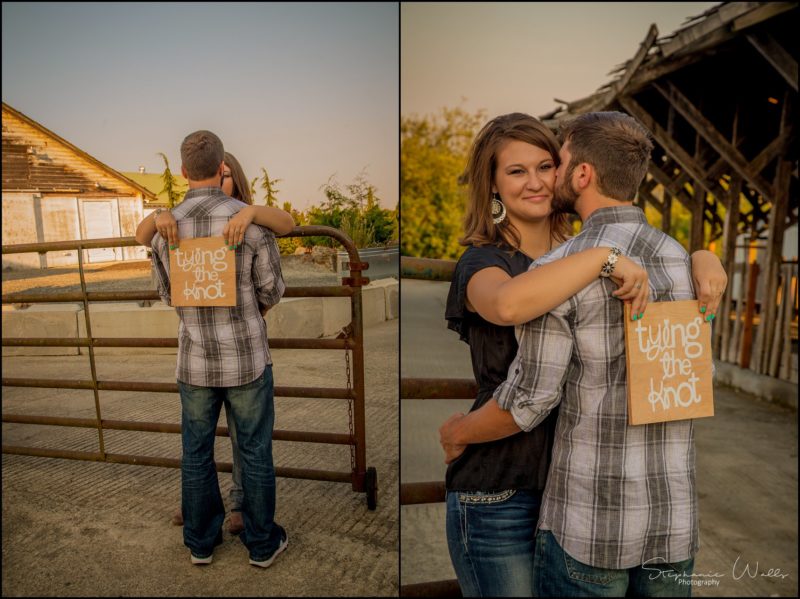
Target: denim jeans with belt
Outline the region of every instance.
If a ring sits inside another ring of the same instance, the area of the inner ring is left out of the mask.
[[[223,402],[231,413],[235,423],[237,444],[241,460],[241,475],[244,494],[242,509],[245,529],[240,538],[249,550],[250,558],[261,561],[271,556],[280,543],[281,537],[278,527],[274,525],[275,502],[275,474],[272,456],[272,435],[274,420],[273,382],[271,366],[267,366],[258,378],[247,384],[235,387],[198,387],[178,381],[182,407],[182,502],[184,543],[197,557],[206,557],[211,554],[220,535],[224,516],[224,508],[219,488],[214,459],[215,430]]]
[[[505,596],[531,597],[533,589],[533,570],[536,528],[541,502],[541,494],[518,490],[508,490],[499,492],[471,492],[447,491],[447,500],[446,528],[449,553],[464,597]]]
[[[534,573],[535,597],[690,597],[694,558],[669,564],[661,560],[651,560],[646,564],[626,569],[608,569],[596,567],[580,562],[565,552],[549,530],[539,530],[537,534]]]

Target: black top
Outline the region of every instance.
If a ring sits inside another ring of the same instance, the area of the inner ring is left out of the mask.
[[[459,259],[454,272],[447,300],[445,317],[449,328],[459,333],[461,340],[469,343],[474,375],[478,385],[478,395],[470,411],[476,410],[492,397],[493,392],[506,378],[508,369],[516,355],[518,347],[513,326],[499,326],[485,320],[478,314],[466,308],[466,291],[469,280],[479,270],[489,267],[499,267],[513,277],[526,271],[533,260],[521,252],[512,252],[509,247],[486,246],[469,247]],[[494,442],[469,445],[462,455],[448,467],[446,478],[447,490],[476,491],[526,490],[539,491],[544,489],[549,465],[557,413],[557,408],[538,426],[531,432],[522,432]]]

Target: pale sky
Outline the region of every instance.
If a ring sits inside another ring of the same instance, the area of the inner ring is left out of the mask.
[[[718,2],[582,3],[556,2],[524,3],[402,3],[401,10],[401,110],[404,116],[437,114],[442,107],[460,107],[471,113],[479,109],[487,109],[487,118],[517,111],[539,116],[557,107],[553,97],[572,102],[591,94],[612,78],[607,75],[614,67],[633,57],[652,23],[656,24],[661,37],[682,26],[687,17],[697,16]]]
[[[271,178],[280,178],[278,198],[302,209],[325,200],[320,188],[333,174],[342,185],[350,184],[363,169],[385,207],[394,209],[398,199],[399,7],[394,3],[2,3],[2,100],[117,171],[163,172],[163,162],[156,152],[165,152],[173,172],[180,172],[179,144],[188,133],[205,128],[219,135],[225,147],[238,158],[250,180],[267,167]]]

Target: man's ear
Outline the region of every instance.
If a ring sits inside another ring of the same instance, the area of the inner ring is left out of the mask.
[[[187,171],[183,164],[181,166],[181,173],[184,178],[188,180],[189,179]]]
[[[577,176],[576,175],[578,190],[586,190],[595,179],[595,172],[593,166],[590,164],[585,162],[580,164],[576,170]]]

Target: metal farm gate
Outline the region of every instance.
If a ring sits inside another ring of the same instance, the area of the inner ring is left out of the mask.
[[[400,400],[475,399],[478,390],[476,382],[471,379],[401,378]],[[431,281],[450,281],[455,267],[455,261],[407,257],[401,256],[401,278],[416,279]],[[445,481],[426,482],[401,484],[400,495],[400,505],[410,505],[445,502]],[[461,597],[462,593],[456,579],[431,582],[400,586],[400,597]]]
[[[131,381],[99,380],[97,376],[94,347],[178,347],[178,338],[94,338],[91,333],[90,302],[161,300],[156,291],[88,292],[83,266],[89,251],[99,248],[114,248],[140,245],[131,237],[2,246],[2,254],[78,250],[81,291],[52,294],[20,293],[2,295],[3,304],[82,302],[85,318],[86,338],[68,338],[43,337],[31,338],[2,338],[3,347],[87,347],[92,380],[23,378],[2,377],[3,387],[27,387],[93,390],[96,418],[79,418],[3,413],[2,422],[9,423],[95,428],[98,434],[98,450],[94,452],[2,445],[2,453],[45,457],[179,468],[181,459],[109,453],[105,451],[103,431],[110,430],[180,433],[180,424],[103,419],[101,412],[100,391],[142,391],[156,393],[178,393],[177,383],[155,383]],[[353,491],[366,493],[368,509],[375,510],[377,500],[377,470],[366,466],[365,433],[365,398],[362,287],[370,281],[361,274],[369,265],[362,263],[353,242],[339,230],[324,226],[302,226],[294,229],[288,237],[328,236],[339,242],[348,252],[350,276],[343,278],[340,286],[298,286],[286,288],[284,297],[345,297],[350,299],[352,321],[336,339],[288,338],[269,338],[269,346],[274,349],[320,349],[345,351],[347,382],[346,388],[275,386],[275,397],[329,398],[347,401],[349,433],[335,433],[274,430],[273,440],[345,445],[350,447],[351,470],[347,472],[276,467],[276,475],[282,477],[351,483]],[[231,462],[217,462],[217,471],[232,472]],[[217,427],[217,437],[228,436],[228,427]]]

